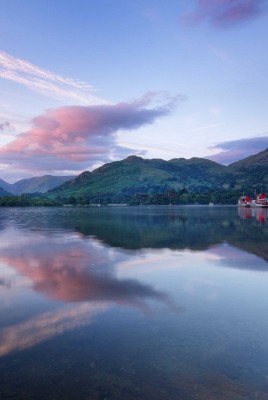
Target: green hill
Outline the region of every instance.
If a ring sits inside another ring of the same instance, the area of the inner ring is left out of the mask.
[[[160,159],[145,159],[135,156],[131,156],[123,160],[108,163],[91,172],[85,171],[77,177],[48,192],[49,197],[60,199],[74,198],[80,202],[106,202],[110,203],[117,202],[127,202],[134,196],[141,195],[159,195],[170,192],[190,193],[227,192],[238,192],[242,190],[253,193],[255,188],[259,190],[268,190],[268,149],[262,152],[228,166],[222,165],[210,160],[195,157],[190,159],[179,158],[167,161]]]
[[[223,190],[225,186],[228,186],[230,180],[229,173],[226,167],[206,159],[193,158],[189,160],[183,159],[175,159],[168,161],[157,159],[147,160],[140,157],[131,156],[121,161],[118,161],[106,164],[99,168],[91,172],[86,172],[56,188],[48,193],[50,197],[61,199],[73,197],[85,202],[103,202],[114,203],[129,202],[136,194],[145,195],[152,194],[156,196],[171,191],[179,192],[187,189],[188,192],[206,192],[214,190]],[[159,202],[156,198],[155,202]]]
[[[228,169],[232,174],[235,178],[237,187],[238,186],[246,188],[251,188],[251,191],[258,190],[268,191],[268,147],[267,149],[255,155],[253,155],[237,162],[233,163],[228,166]]]
[[[189,160],[183,159],[175,159],[168,161],[157,159],[148,160],[135,156],[131,156],[121,161],[118,161],[106,164],[99,168],[91,172],[84,172],[76,178],[69,181],[48,193],[54,197],[82,196],[89,195],[95,197],[96,202],[98,197],[106,197],[108,201],[121,201],[124,197],[133,195],[137,193],[163,193],[169,190],[181,190],[185,185],[189,191],[198,191],[200,192],[215,189],[220,189],[228,179],[228,173],[225,167],[210,160],[195,158]]]

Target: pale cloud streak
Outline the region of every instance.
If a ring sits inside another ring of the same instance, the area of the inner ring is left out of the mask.
[[[216,124],[212,124],[208,125],[195,128],[189,130],[189,132],[196,132],[205,130],[210,129],[221,126],[223,125],[220,123],[214,123]]]
[[[90,324],[95,316],[106,311],[112,305],[108,303],[100,303],[96,304],[82,304],[78,306],[74,306],[67,309],[62,309],[54,311],[50,311],[46,313],[28,320],[9,327],[3,328],[0,332],[0,357],[4,356],[12,352],[25,350],[25,349],[30,348],[46,340],[48,340],[67,331],[73,330],[79,327],[85,326]]]
[[[30,89],[47,96],[62,100],[70,100],[75,101],[79,104],[104,104],[108,102],[92,94],[94,89],[91,86],[84,82],[70,78],[64,77],[51,71],[44,69],[38,67],[25,60],[18,58],[16,58],[0,50],[0,78],[1,78],[13,81],[23,85]]]

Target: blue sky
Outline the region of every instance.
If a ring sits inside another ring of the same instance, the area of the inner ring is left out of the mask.
[[[268,148],[268,40],[268,0],[170,0],[166,2],[158,0],[106,0],[90,1],[1,0],[0,33],[0,177],[10,182],[26,177],[48,174],[74,174],[97,167],[103,163],[124,158],[133,153],[148,158],[207,157],[226,164]]]

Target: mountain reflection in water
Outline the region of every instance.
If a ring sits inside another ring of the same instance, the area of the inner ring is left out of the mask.
[[[255,210],[232,207],[172,207],[102,208],[0,209],[0,373],[3,379],[0,385],[0,397],[54,399],[136,399],[191,399],[265,400],[268,374],[266,337],[268,326],[263,315],[267,304],[268,258],[267,248],[268,230],[267,210]]]

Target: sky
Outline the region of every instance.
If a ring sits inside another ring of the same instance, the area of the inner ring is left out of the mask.
[[[86,170],[91,170],[105,163],[123,159],[133,154],[147,158],[159,158],[166,159],[199,157],[208,158],[226,165],[266,149],[268,145],[268,0],[140,0],[59,0],[52,2],[45,0],[0,0],[0,178],[11,183],[23,178],[45,175],[76,175]]]

